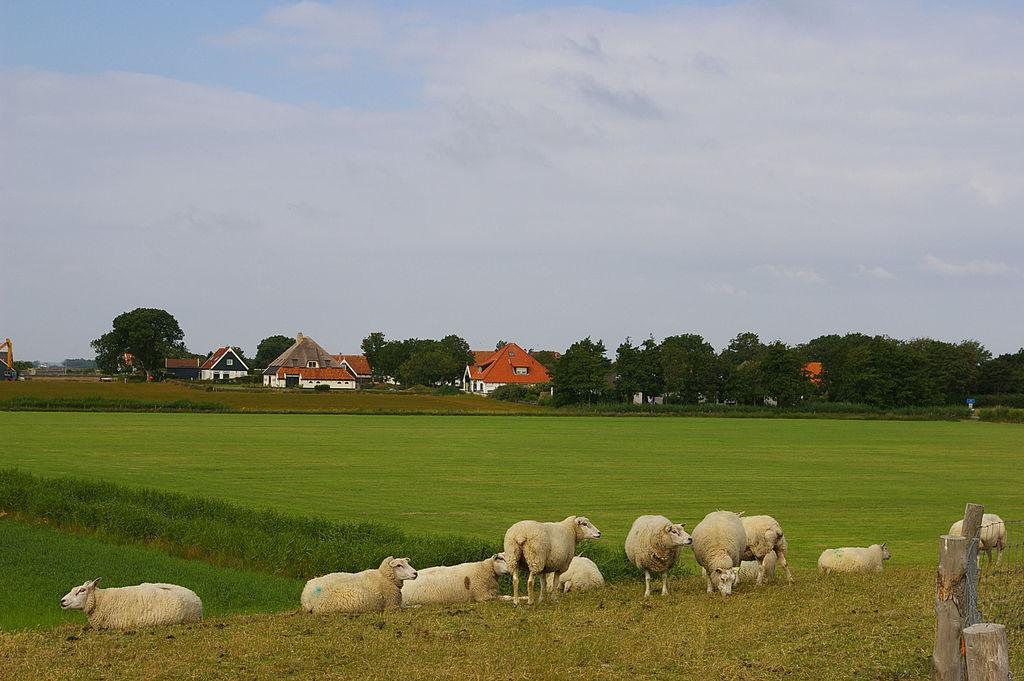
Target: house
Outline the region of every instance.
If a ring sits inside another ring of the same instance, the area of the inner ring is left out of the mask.
[[[242,377],[248,375],[248,367],[234,349],[229,346],[223,346],[214,351],[210,356],[200,367],[200,380],[227,380]]]
[[[176,379],[187,380],[198,380],[200,376],[201,359],[197,358],[167,358],[165,361],[165,371]]]
[[[359,385],[367,385],[373,383],[372,370],[367,358],[363,355],[332,355],[338,365],[347,368],[352,375],[356,378]]]
[[[295,342],[272,362],[263,373],[263,384],[268,387],[314,387],[315,383],[307,385],[311,380],[325,382],[333,388],[344,388],[353,389],[357,387],[356,377],[333,356],[311,338],[298,332]],[[333,371],[321,373],[310,370],[329,370],[341,369],[344,374]],[[298,368],[305,371],[290,371]]]
[[[468,393],[487,395],[500,386],[508,384],[545,384],[551,380],[546,368],[528,353],[515,343],[509,343],[495,351],[473,351],[474,363],[466,367],[463,379],[463,390]]]

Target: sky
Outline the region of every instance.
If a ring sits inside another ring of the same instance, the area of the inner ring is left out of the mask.
[[[12,337],[18,358],[44,360],[93,356],[88,343],[109,329],[114,316],[137,307],[163,307],[178,318],[193,352],[231,343],[251,352],[264,336],[303,332],[334,352],[355,352],[370,330],[395,338],[462,335],[477,349],[505,340],[540,349],[561,349],[588,335],[613,351],[623,339],[699,332],[719,349],[742,330],[796,344],[822,334],[856,331],[904,338],[977,339],[997,355],[1024,347],[1024,7],[1013,2],[562,2],[485,0],[481,2],[0,2],[0,337]]]

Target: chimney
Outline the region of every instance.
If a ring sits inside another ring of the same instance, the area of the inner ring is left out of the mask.
[[[303,333],[299,332],[296,335],[296,341],[299,341],[303,339]]]

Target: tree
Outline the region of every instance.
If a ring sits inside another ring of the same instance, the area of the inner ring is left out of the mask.
[[[766,348],[754,332],[744,332],[737,335],[720,354],[718,360],[718,382],[721,399],[734,400],[743,404],[756,404],[763,399],[764,393],[761,382],[760,361]]]
[[[545,350],[535,351],[531,348],[528,353],[537,361],[545,367],[550,373],[560,357],[559,352]]]
[[[294,339],[284,335],[274,335],[263,339],[258,345],[255,358],[252,363],[252,368],[265,369],[278,357],[294,344]]]
[[[390,374],[379,371],[381,359],[381,353],[387,342],[384,333],[379,331],[372,332],[362,340],[361,345],[362,351],[368,362],[375,377],[382,377]]]
[[[183,342],[184,334],[175,318],[165,310],[149,308],[138,308],[117,316],[112,323],[112,329],[90,344],[96,352],[97,365],[105,372],[112,373],[128,368],[139,368],[151,375],[162,369],[166,358],[187,351]],[[125,359],[126,353],[131,356],[130,366]]]
[[[628,337],[618,348],[614,365],[616,377],[615,386],[620,398],[627,401],[632,399],[633,395],[641,391],[645,396],[662,394],[663,386],[662,369],[660,357],[660,348],[653,338],[648,338],[639,346],[633,346]]]
[[[569,347],[556,364],[552,378],[553,401],[557,406],[576,403],[591,403],[603,399],[608,391],[607,375],[612,363],[605,356],[606,349],[602,341],[594,342],[588,337]]]
[[[800,353],[780,341],[767,345],[759,361],[759,368],[761,387],[765,395],[774,398],[779,406],[791,406],[812,391],[812,385],[803,369],[803,360]]]
[[[683,334],[665,338],[660,345],[660,355],[665,392],[686,403],[697,403],[701,397],[711,400],[715,398],[718,381],[718,363],[714,348],[698,334]]]
[[[980,368],[977,389],[980,394],[1019,394],[1024,393],[1024,347],[1015,354],[1004,354],[983,363]]]
[[[495,351],[502,349],[506,344],[507,346],[507,342],[503,340],[499,340],[496,344],[495,347]]]

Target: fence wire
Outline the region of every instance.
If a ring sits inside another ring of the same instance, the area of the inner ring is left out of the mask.
[[[977,602],[976,612],[967,611],[972,623],[989,622],[1004,624],[1008,631],[1024,632],[1024,520],[1004,521],[1005,537],[1002,551],[992,547],[990,560],[985,550],[975,550],[980,560],[980,570],[977,561],[968,559],[967,589],[976,585],[976,601],[968,596],[968,603]],[[998,526],[983,526],[981,534],[983,539],[994,530],[1000,530]],[[976,576],[971,574],[972,570],[976,571]]]

